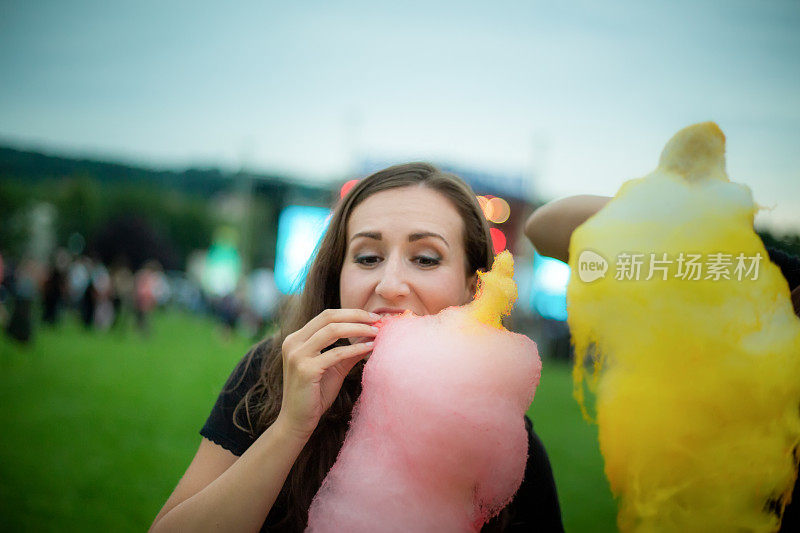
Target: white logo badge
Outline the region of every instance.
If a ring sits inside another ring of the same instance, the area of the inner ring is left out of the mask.
[[[580,253],[578,260],[578,275],[580,280],[586,283],[592,282],[596,280],[604,277],[608,269],[608,263],[604,257],[590,250],[585,250]]]

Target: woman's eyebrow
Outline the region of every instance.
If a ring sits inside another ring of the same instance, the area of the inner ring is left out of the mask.
[[[379,232],[359,232],[355,234],[354,234],[351,240],[353,240],[356,238],[361,237],[368,238],[376,240],[382,240],[382,234]]]
[[[408,242],[412,242],[428,237],[439,238],[449,249],[449,244],[443,236],[434,232],[416,232],[408,235]],[[353,235],[351,241],[359,237],[367,238],[377,240],[382,240],[382,234],[379,232],[373,232],[368,231],[364,232],[359,232]]]
[[[441,235],[437,233],[431,232],[419,232],[415,233],[409,234],[408,241],[411,242],[425,238],[430,237],[439,238],[449,249],[449,244],[445,238]]]

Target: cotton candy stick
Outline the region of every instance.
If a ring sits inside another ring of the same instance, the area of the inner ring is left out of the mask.
[[[385,319],[376,338],[373,352],[364,368],[363,385],[342,450],[310,506],[308,532],[452,532],[479,531],[482,525],[509,503],[522,482],[527,456],[527,436],[523,417],[532,400],[539,380],[541,364],[535,343],[527,337],[504,330],[499,319],[510,310],[516,298],[512,256],[506,251],[496,257],[492,271],[480,275],[478,295],[470,305],[449,308],[430,316],[403,315]]]
[[[729,181],[725,169],[725,137],[715,123],[702,123],[682,129],[666,144],[655,172],[624,184],[611,202],[574,232],[570,246],[571,278],[568,289],[569,323],[577,354],[574,371],[577,398],[583,405],[585,389],[593,390],[600,445],[610,486],[619,502],[618,526],[623,531],[773,531],[778,528],[781,512],[791,493],[796,474],[795,448],[800,440],[800,322],[792,311],[787,283],[769,257],[752,226],[756,208],[749,188]],[[606,275],[594,280],[580,259],[599,256],[610,263]],[[636,253],[644,254],[638,276],[629,268]],[[689,265],[689,257],[700,256],[701,273]],[[668,269],[650,271],[653,264]],[[740,253],[746,264],[739,269]]]

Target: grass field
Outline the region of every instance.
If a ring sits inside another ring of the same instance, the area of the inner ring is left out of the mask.
[[[32,346],[23,347],[0,335],[0,466],[0,513],[7,531],[145,531],[184,471],[200,442],[199,430],[231,369],[247,350],[250,341],[236,337],[226,340],[214,324],[203,318],[173,313],[156,315],[149,338],[133,332],[86,332],[68,319],[56,330],[40,327]],[[571,394],[570,370],[565,364],[546,361],[531,413],[535,428],[548,449],[556,479],[567,531],[614,531],[615,508],[604,477],[594,428],[584,423]]]

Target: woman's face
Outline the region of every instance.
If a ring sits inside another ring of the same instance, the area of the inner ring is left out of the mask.
[[[434,314],[447,307],[465,304],[471,300],[475,277],[466,275],[466,258],[463,241],[463,221],[447,197],[432,189],[418,186],[409,186],[375,193],[358,205],[351,213],[347,229],[347,249],[340,276],[340,303],[342,308],[358,308],[381,314],[393,314],[409,310],[418,315]]]

